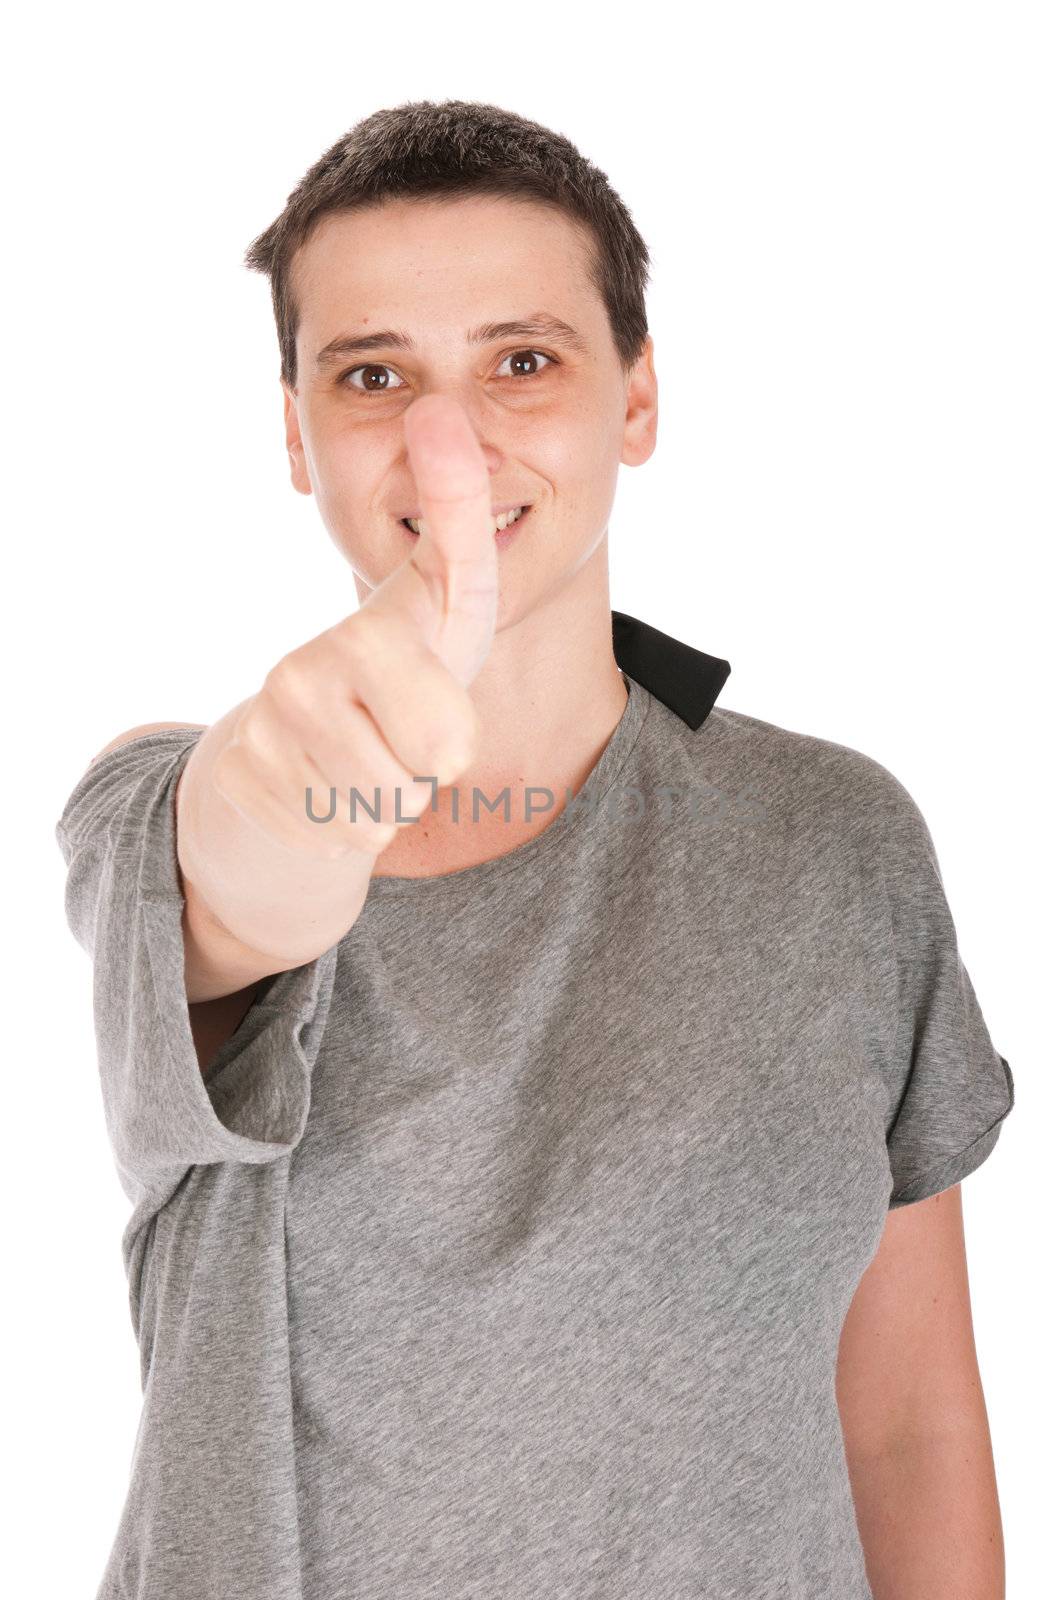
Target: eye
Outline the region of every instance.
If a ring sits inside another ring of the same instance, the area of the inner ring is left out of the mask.
[[[400,378],[394,369],[379,363],[368,363],[354,368],[341,375],[340,385],[352,387],[360,395],[385,394],[395,391],[396,385],[380,379],[387,374]],[[553,365],[557,365],[556,358],[544,352],[530,349],[512,351],[502,358],[502,364],[519,359],[526,364],[531,357]],[[502,374],[514,381],[525,381],[529,378],[541,375],[542,367],[522,374]],[[361,373],[373,373],[375,381],[366,386],[356,376]]]
[[[541,351],[528,349],[511,352],[503,358],[503,363],[517,359],[526,360],[531,357],[537,357],[548,363],[556,364],[555,358]],[[508,374],[506,376],[533,377],[539,375],[538,371],[522,375]]]
[[[382,364],[373,363],[361,365],[343,374],[340,380],[341,384],[347,385],[349,379],[353,378],[359,373],[368,372],[379,375],[389,373],[398,376],[392,369]],[[393,385],[386,385],[378,382],[366,389],[359,383],[352,385],[359,393],[366,394],[391,392]]]

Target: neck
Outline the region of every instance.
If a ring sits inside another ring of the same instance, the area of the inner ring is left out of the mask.
[[[613,652],[606,546],[604,538],[572,579],[556,593],[539,601],[533,610],[511,622],[506,617],[504,582],[500,596],[499,626],[489,656],[469,690],[481,721],[482,733],[476,759],[453,786],[461,796],[471,795],[474,784],[489,793],[488,785],[556,787],[559,776],[561,791],[575,773],[574,790],[590,771],[623,712],[628,695]]]
[[[613,652],[605,538],[571,580],[524,615],[508,620],[504,577],[500,588],[499,621],[490,654],[468,690],[480,719],[481,737],[475,760],[454,784],[439,790],[436,809],[427,808],[416,823],[403,827],[379,858],[378,869],[383,874],[424,875],[504,854],[545,829],[583,784],[615,730],[627,704],[628,692]],[[491,813],[484,806],[508,792],[510,821],[501,806]],[[526,790],[550,790],[550,795],[530,794],[531,817],[526,812]],[[474,790],[483,797],[473,822]]]

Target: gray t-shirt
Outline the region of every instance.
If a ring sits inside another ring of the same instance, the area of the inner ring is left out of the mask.
[[[993,1046],[960,954],[933,844],[917,805],[890,772],[860,752],[714,705],[729,666],[616,612],[615,651],[629,689],[628,705],[574,806],[508,855],[431,879],[375,878],[355,926],[317,961],[273,978],[203,1079],[186,1012],[173,807],[177,780],[199,732],[145,734],[97,761],[70,794],[56,832],[68,865],[67,920],[94,961],[95,1031],[107,1129],[132,1212],[122,1242],[145,1396],[126,1502],[98,1600],[688,1600],[870,1600],[834,1388],[839,1334],[855,1289],[879,1242],[888,1209],[945,1190],[985,1161],[1015,1100],[1011,1070]]]

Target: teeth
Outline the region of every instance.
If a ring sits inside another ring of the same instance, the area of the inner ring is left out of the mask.
[[[501,514],[494,519],[495,531],[500,532],[514,523],[522,514],[523,508],[518,508],[508,513]],[[405,519],[409,527],[415,532],[420,534],[422,530],[421,520],[413,518]]]

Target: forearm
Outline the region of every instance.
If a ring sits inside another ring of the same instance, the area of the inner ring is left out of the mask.
[[[988,1424],[974,1422],[969,1429],[899,1441],[892,1448],[849,1459],[849,1471],[868,1579],[876,1600],[1004,1600],[1005,1586],[1003,1535]]]

